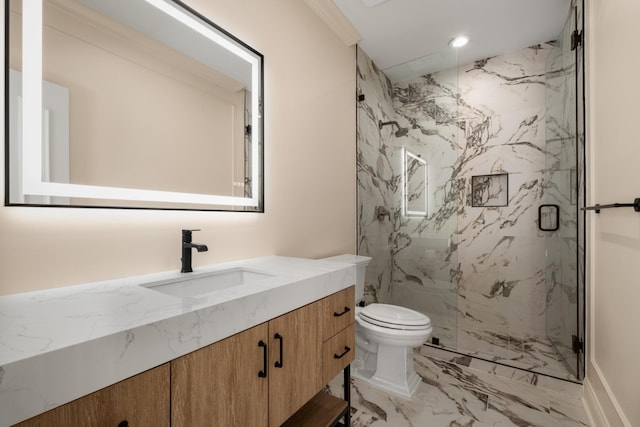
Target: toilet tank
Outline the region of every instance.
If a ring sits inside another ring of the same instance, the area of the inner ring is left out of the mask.
[[[341,255],[321,259],[326,261],[346,263],[356,265],[355,301],[356,304],[363,299],[364,293],[364,285],[366,268],[371,259],[370,257],[348,254]]]

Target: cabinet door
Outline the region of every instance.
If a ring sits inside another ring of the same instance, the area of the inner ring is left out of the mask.
[[[121,425],[128,425],[132,427],[152,427],[169,426],[169,414],[170,410],[169,395],[169,363],[158,367],[103,389],[23,422],[15,425],[21,427],[56,427],[79,426],[104,427],[117,427]]]
[[[171,362],[171,427],[219,426],[258,427],[267,425],[268,415],[268,377],[260,376],[259,372],[264,370],[264,347],[259,346],[260,341],[267,344],[268,336],[268,327],[265,323],[179,358]]]
[[[269,333],[270,337],[269,350],[269,426],[274,427],[279,426],[315,395],[323,387],[322,378],[321,341],[319,319],[319,303],[313,303],[274,319],[269,322]]]

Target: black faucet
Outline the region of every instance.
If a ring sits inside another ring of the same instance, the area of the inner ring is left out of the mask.
[[[192,243],[192,231],[201,231],[198,229],[190,230],[182,229],[182,256],[181,260],[182,264],[181,271],[182,273],[186,273],[193,272],[192,265],[192,253],[191,249],[193,248],[200,252],[204,252],[208,251],[208,247],[203,244]]]

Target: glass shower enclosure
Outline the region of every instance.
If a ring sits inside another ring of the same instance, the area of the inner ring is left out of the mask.
[[[584,375],[583,357],[584,327],[584,260],[585,214],[579,208],[585,205],[584,178],[584,98],[582,40],[582,6],[577,4],[572,7],[561,35],[546,60],[546,149],[545,194],[544,201],[548,208],[541,216],[542,228],[551,229],[545,233],[545,281],[547,298],[546,317],[546,333],[559,358],[576,378],[581,379]]]
[[[458,64],[455,50],[449,50],[382,72],[362,50],[358,50],[358,119],[357,154],[358,212],[358,253],[372,257],[365,279],[365,302],[394,303],[429,315],[434,329],[428,345],[518,368],[575,381],[583,377],[579,347],[583,335],[584,243],[584,217],[578,207],[583,205],[584,145],[582,91],[582,49],[575,34],[581,27],[581,4],[574,4],[559,39],[467,64]],[[404,77],[407,67],[422,70],[418,77]]]

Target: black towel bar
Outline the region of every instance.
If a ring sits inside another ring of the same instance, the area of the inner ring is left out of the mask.
[[[593,206],[586,207],[580,208],[585,211],[589,210],[593,210],[599,214],[601,209],[613,208],[628,207],[633,207],[635,212],[640,212],[640,198],[635,198],[633,203],[617,203],[602,205],[597,204]]]

